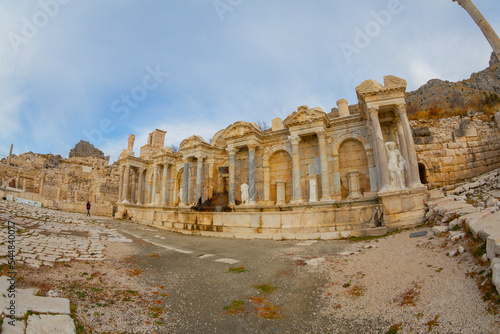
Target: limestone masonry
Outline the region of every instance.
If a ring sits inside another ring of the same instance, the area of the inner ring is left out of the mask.
[[[384,85],[369,79],[356,88],[359,101],[357,108],[348,108],[347,100],[339,100],[337,110],[328,115],[320,107],[301,106],[284,120],[273,119],[271,129],[262,132],[255,123],[237,122],[216,133],[210,144],[195,135],[181,142],[179,153],[164,147],[165,131],[157,130],[151,133],[147,144],[142,146],[138,157],[133,151],[134,137],[129,138],[128,148],[123,150],[119,158],[120,170],[119,196],[117,216],[131,218],[136,222],[155,225],[178,232],[233,237],[291,238],[304,239],[316,238],[333,239],[352,235],[385,234],[388,230],[419,224],[423,218],[423,198],[426,187],[421,183],[417,156],[411,128],[406,112],[406,81],[393,76],[385,76]]]

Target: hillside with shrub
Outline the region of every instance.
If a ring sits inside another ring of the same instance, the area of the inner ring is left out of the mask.
[[[492,54],[489,67],[482,71],[477,73],[473,73],[470,78],[459,82],[444,81],[439,79],[433,79],[415,91],[407,93],[408,113],[411,119],[435,119],[459,115],[460,116],[467,114],[468,111],[477,112],[483,112],[490,117],[497,111],[500,104],[500,63],[494,54]]]

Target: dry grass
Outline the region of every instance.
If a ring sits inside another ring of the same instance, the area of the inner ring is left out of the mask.
[[[434,319],[429,321],[425,324],[428,328],[429,332],[431,332],[434,327],[439,326],[438,320],[439,316],[440,315],[436,315]]]
[[[416,301],[418,300],[421,288],[416,282],[413,282],[413,286],[409,288],[404,292],[397,297],[396,297],[395,301],[396,301],[398,305],[403,306],[416,306]]]

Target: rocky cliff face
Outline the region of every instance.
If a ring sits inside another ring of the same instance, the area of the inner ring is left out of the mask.
[[[421,110],[428,110],[431,108],[436,108],[445,110],[464,109],[476,109],[485,103],[485,98],[491,94],[500,95],[500,64],[496,56],[492,54],[489,67],[482,71],[477,73],[473,73],[470,78],[459,82],[451,82],[438,79],[433,79],[415,91],[407,93],[408,113],[413,114]]]

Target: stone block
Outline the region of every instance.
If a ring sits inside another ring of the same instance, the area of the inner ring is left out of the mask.
[[[72,334],[76,333],[76,328],[73,319],[68,315],[30,315],[27,321],[26,334],[51,334],[55,333],[62,334]]]
[[[281,214],[277,213],[262,213],[262,228],[280,228],[281,226]]]
[[[500,239],[494,236],[488,236],[486,242],[486,253],[489,259],[491,260],[495,258],[497,253],[496,251],[497,245],[500,245]]]

